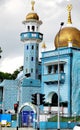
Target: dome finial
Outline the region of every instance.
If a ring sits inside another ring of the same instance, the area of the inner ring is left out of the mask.
[[[35,1],[33,0],[31,2],[32,7],[32,11],[34,11],[34,7]]]
[[[44,41],[42,44],[42,52],[44,52],[46,48],[46,45]]]
[[[42,48],[44,48],[45,50],[46,46],[45,42],[44,41],[42,44]]]
[[[71,15],[72,5],[70,3],[67,7],[68,13],[68,19],[67,23],[70,24],[72,24]]]

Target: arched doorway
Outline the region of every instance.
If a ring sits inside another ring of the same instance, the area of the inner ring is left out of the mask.
[[[51,104],[53,106],[58,106],[58,97],[57,93],[55,93],[52,95]]]
[[[21,111],[25,106],[29,106],[31,108],[33,108],[31,109],[35,112],[33,113],[36,113],[36,109],[35,105],[31,104],[33,103],[27,102],[23,104],[19,107],[19,114]]]
[[[35,106],[33,104],[26,102],[28,103],[25,103],[19,107],[18,115],[19,113],[18,120],[19,124],[17,125],[20,127],[31,127],[33,123],[33,120],[35,116],[36,110]],[[27,107],[30,107],[30,110],[25,109],[25,110],[23,109]]]

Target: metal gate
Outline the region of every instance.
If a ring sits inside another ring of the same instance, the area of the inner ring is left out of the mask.
[[[33,119],[34,113],[33,111],[22,111],[21,114],[21,126],[24,127],[32,127],[33,123]]]

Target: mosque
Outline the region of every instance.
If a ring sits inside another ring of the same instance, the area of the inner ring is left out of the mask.
[[[59,31],[56,35],[54,41],[55,49],[53,50],[45,51],[46,45],[44,42],[42,45],[43,50],[41,59],[41,63],[39,60],[39,45],[43,40],[43,35],[40,31],[40,27],[42,23],[42,22],[39,17],[39,16],[35,11],[34,6],[35,2],[32,0],[31,4],[32,6],[31,10],[26,16],[25,20],[22,22],[25,27],[25,31],[20,34],[20,38],[23,43],[24,41],[24,65],[23,72],[20,73],[15,80],[4,80],[4,81],[0,83],[0,109],[2,109],[4,113],[7,111],[12,110],[14,109],[14,105],[18,100],[19,102],[20,107],[23,106],[22,108],[27,105],[27,109],[30,110],[34,109],[33,105],[31,103],[31,95],[35,93],[41,93],[45,94],[45,101],[47,105],[43,106],[43,111],[47,111],[48,106],[51,106],[51,111],[55,112],[56,111],[57,113],[58,107],[58,100],[60,104],[60,110],[61,112],[70,116],[76,113],[76,115],[80,115],[80,63],[80,30],[75,27],[73,27],[72,22],[71,15],[72,5],[68,5],[67,7],[68,13],[68,18],[66,27],[62,27],[64,23],[61,23],[61,27]]]

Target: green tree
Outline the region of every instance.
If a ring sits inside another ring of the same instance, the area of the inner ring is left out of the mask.
[[[23,66],[22,66],[20,67],[18,68],[20,69],[16,69],[13,73],[13,74],[2,72],[0,72],[0,81],[3,81],[5,79],[13,79],[13,80],[17,78],[17,76],[20,72],[21,71],[23,70]]]
[[[13,79],[16,79],[19,72],[20,72],[17,68],[12,75]]]
[[[13,73],[12,75],[13,79],[16,79],[18,74],[23,70],[23,66],[22,66],[20,67],[18,68],[20,69],[16,69]]]
[[[0,81],[3,81],[5,79],[13,79],[12,75],[9,73],[0,72]]]

